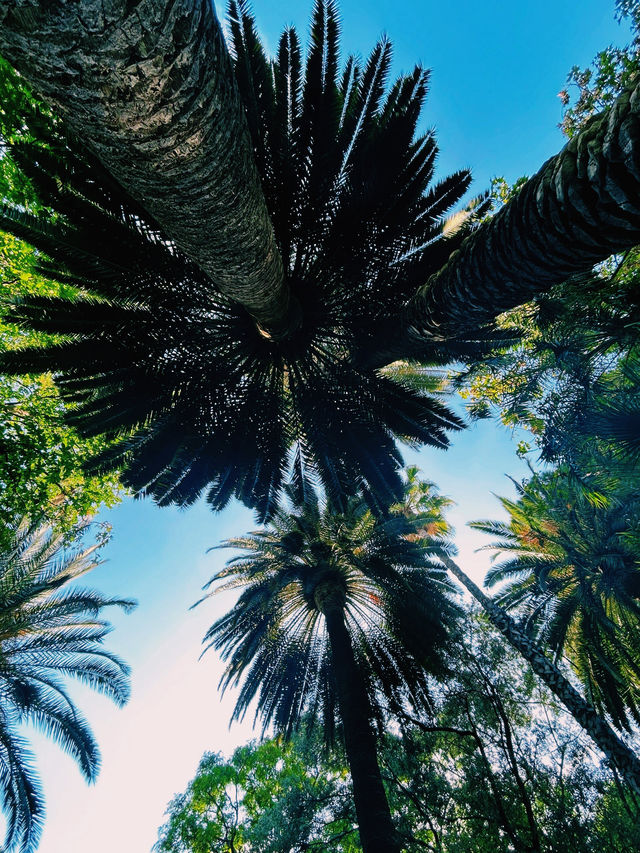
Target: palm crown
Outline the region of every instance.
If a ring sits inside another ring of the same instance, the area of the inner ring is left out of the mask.
[[[472,526],[498,538],[489,548],[507,557],[488,572],[486,582],[491,586],[506,582],[498,597],[499,602],[521,610],[529,627],[536,631],[558,658],[564,653],[572,664],[597,709],[609,712],[617,725],[627,725],[630,717],[640,722],[640,571],[637,554],[638,533],[637,513],[640,497],[633,485],[622,485],[603,502],[597,504],[585,498],[579,483],[573,489],[567,473],[561,469],[550,474],[534,476],[525,486],[520,486],[518,501],[501,500],[510,517],[508,522],[475,522]]]
[[[432,566],[425,538],[411,539],[412,526],[402,513],[378,517],[353,498],[339,515],[330,505],[320,506],[315,494],[290,487],[291,512],[279,509],[266,529],[224,544],[244,551],[211,580],[232,579],[220,588],[245,587],[233,609],[212,625],[204,640],[229,662],[222,683],[223,689],[244,679],[234,714],[241,718],[257,696],[256,717],[289,735],[304,719],[322,717],[324,736],[331,743],[337,711],[342,724],[342,735],[350,769],[362,848],[369,853],[400,853],[378,763],[375,729],[383,726],[385,706],[396,712],[408,702],[420,708],[429,705],[428,672],[442,677],[446,671],[445,652],[449,632],[459,611],[447,596],[451,589],[441,567]]]
[[[38,841],[44,815],[43,801],[29,748],[18,727],[24,722],[35,723],[74,757],[87,780],[94,780],[99,766],[99,752],[91,731],[69,696],[64,681],[70,676],[109,696],[120,705],[128,698],[128,667],[102,645],[110,625],[100,617],[101,611],[108,606],[133,607],[133,602],[109,598],[93,590],[78,587],[64,588],[96,565],[95,546],[73,552],[60,550],[63,542],[46,528],[30,529],[24,524],[18,531],[11,547],[0,555],[0,787],[7,824],[6,849],[33,850]]]
[[[44,252],[39,271],[77,290],[74,299],[25,298],[12,312],[23,325],[60,336],[49,346],[4,353],[1,366],[9,373],[55,371],[65,400],[74,406],[70,419],[85,436],[104,432],[114,439],[109,450],[93,461],[97,471],[125,466],[127,485],[164,503],[190,504],[206,489],[213,509],[221,509],[233,494],[256,509],[263,520],[272,512],[287,473],[318,476],[334,504],[344,509],[344,496],[359,489],[383,504],[401,495],[397,440],[446,447],[446,431],[462,424],[437,398],[433,377],[416,365],[395,363],[399,356],[439,365],[484,345],[477,338],[444,344],[414,336],[400,354],[394,350],[402,310],[411,295],[460,243],[465,228],[445,236],[443,215],[468,187],[469,174],[462,171],[429,188],[437,152],[433,134],[415,135],[427,89],[427,73],[420,68],[397,80],[385,94],[392,48],[383,39],[363,66],[351,56],[338,74],[338,17],[333,2],[316,2],[306,65],[294,29],[284,31],[275,60],[267,60],[246,5],[230,4],[231,49],[264,190],[292,296],[300,310],[301,324],[286,340],[273,340],[245,310],[222,296],[214,283],[189,261],[88,153],[66,139],[55,119],[26,97],[15,111],[5,110],[3,135],[46,210],[36,217],[6,207],[0,223]]]
[[[255,696],[259,696],[256,713],[266,726],[273,722],[278,730],[291,732],[307,713],[321,716],[329,740],[333,733],[336,705],[329,640],[325,625],[326,611],[335,605],[342,611],[358,666],[365,679],[374,714],[382,720],[382,705],[374,700],[377,694],[396,707],[407,699],[419,707],[428,703],[427,671],[441,676],[445,671],[446,640],[459,612],[449,597],[452,589],[440,564],[431,560],[424,539],[411,541],[412,523],[399,514],[379,520],[357,500],[351,500],[345,513],[339,514],[320,504],[311,492],[302,501],[289,489],[293,510],[279,509],[265,529],[227,541],[221,545],[243,551],[209,582],[218,589],[243,588],[235,607],[212,625],[205,638],[206,645],[221,650],[228,664],[221,686],[236,685],[245,677],[235,710],[236,717],[243,716]]]

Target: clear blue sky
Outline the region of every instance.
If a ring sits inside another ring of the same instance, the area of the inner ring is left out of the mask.
[[[156,509],[151,503],[127,501],[107,516],[114,526],[114,540],[107,552],[108,563],[93,573],[94,584],[111,593],[137,597],[141,604],[133,616],[117,618],[110,645],[133,665],[133,699],[122,712],[84,690],[75,691],[101,742],[104,769],[97,784],[88,789],[72,762],[38,736],[37,745],[49,814],[40,853],[146,853],[153,843],[168,799],[187,784],[204,750],[228,751],[249,737],[249,726],[227,728],[231,702],[220,703],[215,689],[221,668],[213,653],[198,663],[201,636],[226,603],[222,598],[188,612],[205,582],[226,557],[219,550],[206,555],[206,548],[254,526],[250,513],[236,505],[216,517],[200,505],[186,512]],[[342,50],[366,54],[384,31],[395,44],[394,73],[410,69],[417,61],[432,69],[431,92],[425,113],[425,124],[436,127],[441,150],[440,174],[470,166],[475,177],[474,192],[484,190],[492,176],[503,175],[510,181],[525,173],[532,173],[564,144],[560,133],[561,107],[557,95],[572,64],[587,65],[598,50],[612,42],[626,44],[628,33],[613,21],[613,2],[562,0],[510,3],[493,0],[460,0],[454,3],[342,0]],[[524,475],[507,431],[487,422],[454,438],[454,447],[446,453],[427,451],[409,456],[458,503],[454,516],[463,563],[478,577],[487,558],[473,553],[482,540],[463,527],[466,520],[499,515],[494,493],[510,492],[504,474]],[[303,36],[307,32],[311,3],[255,0],[259,28],[273,48],[284,24],[295,24]]]

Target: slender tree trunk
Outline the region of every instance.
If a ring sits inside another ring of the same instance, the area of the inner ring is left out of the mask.
[[[454,561],[445,554],[439,553],[439,558],[457,579],[481,605],[494,625],[505,637],[512,646],[519,651],[535,672],[563,704],[570,713],[589,735],[623,777],[629,786],[636,794],[640,793],[640,760],[624,743],[607,723],[579,693],[502,608],[485,595],[476,584],[472,582]]]
[[[371,721],[371,709],[366,689],[355,659],[350,637],[345,624],[343,606],[328,606],[324,610],[332,657],[332,664],[344,733],[345,747],[352,778],[355,805],[363,853],[400,853],[401,849],[392,820],[377,759],[377,744]]]
[[[610,110],[596,117],[557,155],[549,160],[497,214],[468,237],[440,271],[430,278],[409,303],[405,318],[410,329],[443,338],[477,327],[576,273],[586,271],[609,256],[640,243],[640,88],[639,84],[634,90],[623,93]]]
[[[254,160],[247,124],[224,39],[210,0],[21,0],[0,3],[0,51],[59,114],[108,169],[124,188],[154,216],[165,232],[211,279],[218,289],[247,308],[262,328],[280,336],[286,331],[289,314],[289,294]]]

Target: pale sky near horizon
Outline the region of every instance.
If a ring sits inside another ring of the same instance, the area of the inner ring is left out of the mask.
[[[38,853],[149,853],[170,797],[185,788],[205,750],[228,752],[252,736],[250,722],[228,729],[233,697],[220,701],[216,688],[222,666],[212,652],[199,661],[201,636],[231,599],[220,597],[189,611],[203,584],[226,560],[224,551],[205,552],[223,539],[255,527],[251,513],[236,504],[215,517],[201,504],[185,512],[157,508],[149,501],[128,501],[101,516],[113,522],[114,539],[104,555],[109,560],[87,579],[109,594],[137,598],[141,604],[132,616],[114,615],[115,630],[108,644],[133,666],[133,698],[123,711],[83,688],[75,691],[100,743],[104,764],[98,783],[88,788],[74,763],[41,736],[34,737],[49,815]],[[560,102],[557,95],[572,64],[587,65],[598,51],[610,43],[626,44],[629,31],[613,21],[614,0],[544,0],[516,3],[464,0],[446,5],[429,1],[341,0],[343,52],[367,53],[383,31],[395,44],[394,74],[420,61],[433,70],[424,124],[435,127],[442,153],[439,160],[440,176],[465,166],[473,169],[475,193],[485,190],[492,176],[503,175],[510,181],[535,170],[562,147]],[[479,580],[489,556],[473,552],[485,540],[463,525],[474,517],[499,517],[499,505],[492,493],[511,494],[506,472],[519,478],[527,472],[507,431],[490,421],[453,436],[453,447],[447,452],[428,450],[406,456],[458,503],[451,515],[463,564]],[[253,2],[259,29],[273,50],[282,26],[295,23],[304,41],[312,4],[280,0]]]

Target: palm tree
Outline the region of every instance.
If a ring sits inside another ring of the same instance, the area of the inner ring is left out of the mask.
[[[94,590],[68,585],[97,565],[95,552],[98,545],[76,550],[62,550],[62,540],[45,527],[31,528],[25,523],[17,530],[11,547],[0,553],[0,788],[7,827],[4,850],[33,851],[37,844],[44,820],[44,804],[31,753],[19,725],[30,721],[49,735],[76,760],[87,781],[94,780],[99,768],[99,752],[91,731],[66,690],[65,679],[72,677],[107,695],[120,705],[128,699],[128,667],[102,645],[111,627],[99,616],[105,607],[118,606],[130,610],[134,602],[106,597]]]
[[[444,540],[437,544],[437,557],[480,605],[491,622],[530,665],[533,670],[595,742],[636,793],[640,793],[640,761],[633,751],[626,745],[593,706],[587,702],[565,677],[555,664],[549,661],[528,631],[514,621],[498,603],[484,594],[452,558],[453,546]],[[439,536],[446,538],[452,531],[442,514],[442,510],[452,501],[437,494],[432,483],[420,480],[418,469],[412,467],[408,472],[408,480],[405,500],[399,508],[411,522],[414,530],[413,539],[418,542],[423,537],[427,542],[431,530],[437,530]]]
[[[594,504],[575,490],[568,472],[559,469],[549,474],[533,476],[525,485],[518,485],[518,500],[500,500],[510,519],[506,522],[475,522],[472,526],[497,538],[488,548],[507,558],[489,570],[486,580],[488,586],[502,585],[497,600],[509,609],[515,608],[524,615],[525,624],[550,651],[556,661],[566,655],[583,685],[589,699],[600,712],[608,712],[617,726],[628,727],[630,719],[640,723],[640,571],[637,554],[640,499],[637,484],[621,484],[616,493],[608,494],[606,501]]]
[[[421,708],[428,704],[428,671],[442,677],[446,672],[444,657],[448,634],[459,613],[448,597],[451,590],[442,571],[434,568],[424,548],[404,536],[411,528],[402,516],[392,515],[380,520],[353,499],[344,514],[334,514],[328,506],[320,506],[315,494],[298,495],[290,488],[291,511],[279,510],[266,528],[246,536],[225,541],[224,546],[241,550],[210,583],[226,580],[218,589],[244,588],[234,608],[212,625],[205,638],[206,646],[220,650],[228,663],[221,684],[224,689],[244,679],[235,710],[235,718],[241,718],[257,696],[256,717],[290,735],[307,715],[322,718],[326,739],[331,742],[337,707],[353,782],[354,799],[364,853],[400,851],[377,763],[376,728],[383,728],[383,699],[393,711],[408,702]]]
[[[67,119],[135,198],[147,207],[190,258],[217,279],[220,271],[229,296],[244,303],[263,328],[281,336],[296,330],[295,300],[288,295],[286,261],[280,266],[246,143],[246,129],[218,25],[207,0],[156,0],[123,6],[113,0],[83,0],[81,15],[73,5],[18,0],[0,12],[0,50]],[[405,309],[402,344],[410,345],[417,335],[441,338],[478,326],[576,272],[639,242],[640,176],[638,169],[640,87],[623,94],[609,111],[591,121],[556,157],[551,158],[504,209],[465,242],[438,274],[425,275]],[[295,92],[296,77],[263,75],[254,91],[260,99],[273,82]],[[320,51],[312,51],[320,77],[333,78],[336,65]],[[333,96],[317,114],[329,119],[341,111]],[[249,54],[244,72],[264,68],[260,55]],[[336,23],[323,15],[329,39],[335,35]],[[279,48],[295,62],[294,41]],[[274,112],[280,127],[289,120],[290,113]],[[208,266],[208,245],[212,245],[213,265]],[[239,30],[245,29],[246,15],[240,14]],[[256,161],[262,154],[254,138]],[[316,14],[326,7],[318,0]],[[209,107],[203,101],[213,92]]]
[[[58,121],[27,97],[2,115],[2,134],[43,206],[36,217],[17,207],[4,210],[0,224],[48,255],[39,266],[42,273],[76,289],[70,299],[25,298],[12,314],[27,327],[61,335],[50,346],[4,353],[1,368],[10,373],[53,371],[66,401],[75,405],[71,420],[84,436],[103,432],[117,440],[95,464],[99,470],[126,467],[126,484],[165,503],[190,504],[207,488],[210,504],[220,510],[234,494],[268,518],[291,466],[298,478],[316,474],[336,507],[360,487],[384,505],[402,494],[401,459],[394,440],[445,447],[448,431],[462,424],[434,395],[433,375],[411,362],[396,363],[394,339],[404,302],[461,242],[465,229],[447,233],[442,215],[468,187],[469,173],[461,171],[430,188],[437,148],[431,132],[416,137],[416,128],[427,89],[427,73],[418,67],[384,93],[392,49],[385,39],[378,44],[364,66],[351,57],[338,75],[338,19],[333,3],[317,4],[305,69],[295,30],[284,31],[276,60],[267,60],[246,7],[232,6],[233,57],[267,204],[293,296],[302,316],[296,333],[278,340],[243,307],[227,298],[167,236],[159,224],[113,180],[96,159],[65,138]],[[445,344],[416,339],[403,357],[437,365],[481,351],[486,344],[474,335]]]

